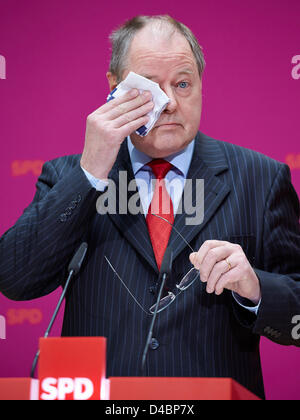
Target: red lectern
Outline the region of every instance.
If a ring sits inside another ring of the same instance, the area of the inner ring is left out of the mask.
[[[229,378],[141,378],[133,378],[126,377],[122,378],[110,378],[110,399],[113,400],[258,400],[260,399],[235,381]]]
[[[112,378],[106,379],[106,339],[99,337],[69,337],[65,338],[44,338],[40,340],[39,380],[23,379],[0,379],[0,400],[14,399],[66,400],[172,400],[257,400],[260,399],[230,378],[152,378],[135,377]]]
[[[37,400],[38,380],[33,380],[29,378],[0,378],[0,400],[20,400],[24,401],[29,400]]]
[[[106,390],[106,339],[98,337],[67,337],[65,338],[47,338],[40,339],[39,383],[39,400],[94,400],[107,399]]]

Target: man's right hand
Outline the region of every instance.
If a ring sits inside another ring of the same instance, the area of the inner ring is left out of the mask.
[[[92,175],[96,178],[106,180],[110,171],[115,163],[120,147],[125,138],[143,125],[145,125],[149,120],[148,114],[154,106],[151,93],[146,91],[141,94],[137,89],[133,89],[124,95],[105,104],[99,108],[87,117],[85,144],[81,160],[81,166]]]

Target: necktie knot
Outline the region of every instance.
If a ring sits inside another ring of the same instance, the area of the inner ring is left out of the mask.
[[[164,179],[168,172],[169,172],[173,165],[167,161],[163,159],[155,159],[153,160],[147,164],[152,170],[154,175],[155,175],[155,178],[159,180]]]

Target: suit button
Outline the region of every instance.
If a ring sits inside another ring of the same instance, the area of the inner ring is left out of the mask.
[[[159,346],[159,343],[157,339],[153,338],[152,337],[150,344],[151,345],[149,345],[152,350],[156,350]]]
[[[150,294],[155,295],[157,291],[157,287],[155,286],[150,286],[149,289]]]

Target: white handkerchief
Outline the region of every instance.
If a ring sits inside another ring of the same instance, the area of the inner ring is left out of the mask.
[[[136,133],[142,137],[146,136],[151,130],[170,101],[168,97],[159,86],[160,85],[148,79],[133,72],[130,72],[125,80],[120,83],[108,96],[107,101],[109,101],[123,95],[128,91],[134,88],[142,92],[146,90],[152,92],[152,98],[154,105],[153,109],[148,114],[149,118],[149,122],[145,125],[139,128]]]

